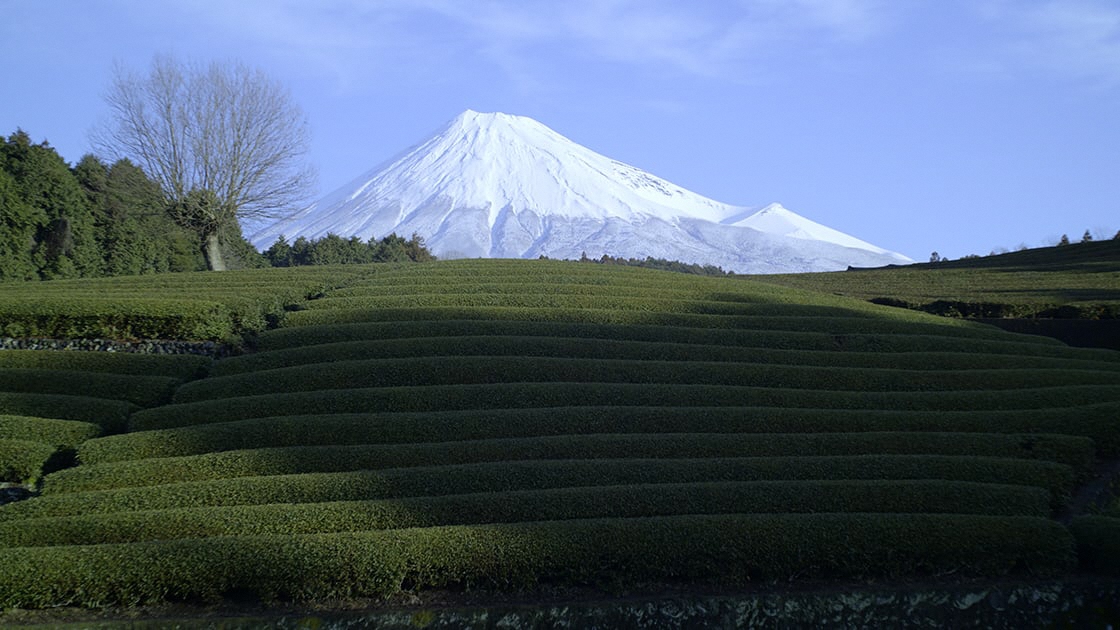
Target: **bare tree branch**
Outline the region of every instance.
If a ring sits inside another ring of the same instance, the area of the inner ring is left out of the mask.
[[[288,91],[261,71],[238,63],[184,64],[169,56],[156,56],[146,77],[117,66],[113,81],[105,99],[111,111],[111,122],[93,133],[93,144],[110,158],[129,158],[160,184],[173,217],[181,224],[196,231],[205,243],[208,258],[217,251],[218,234],[241,219],[272,217],[282,211],[296,209],[310,200],[316,173],[304,162],[311,142],[307,122],[301,110],[292,102]]]

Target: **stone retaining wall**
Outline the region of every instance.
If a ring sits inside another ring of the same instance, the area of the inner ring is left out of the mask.
[[[193,354],[209,356],[217,358],[232,355],[234,350],[230,345],[209,341],[146,340],[134,341],[124,341],[97,339],[70,339],[14,338],[2,337],[0,341],[0,350],[15,350],[19,349],[73,351],[92,351],[155,354]]]

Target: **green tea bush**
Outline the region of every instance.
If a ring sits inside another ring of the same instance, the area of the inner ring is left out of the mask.
[[[1038,430],[1033,417],[1047,414],[1043,411],[1021,414],[1014,412],[978,415],[961,412],[863,412],[820,410],[747,410],[732,408],[630,408],[576,407],[563,409],[497,410],[422,413],[286,416],[128,433],[83,442],[78,457],[85,464],[200,454],[243,449],[329,445],[394,444],[563,436],[578,440],[601,434],[648,434],[650,440],[671,439],[678,434],[735,434],[735,442],[754,455],[814,455],[872,453],[977,455],[1049,460],[1086,471],[1095,458],[1093,439],[1076,435],[1011,433],[1018,427]],[[1067,418],[1085,419],[1073,409],[1067,413],[1051,412],[1045,419],[1054,430],[1079,431]],[[1102,413],[1102,425],[1112,431],[1110,418]],[[989,430],[1010,431],[997,435]]]
[[[920,455],[868,455],[839,457],[718,458],[698,459],[598,459],[514,461],[330,473],[306,473],[220,479],[46,495],[0,508],[0,521],[85,514],[206,506],[347,501],[587,486],[728,481],[826,480],[938,480],[1021,485],[1045,488],[1060,501],[1073,485],[1074,475],[1069,467],[1050,462],[991,457]]]
[[[654,581],[697,580],[723,584],[772,579],[929,575],[950,572],[966,575],[998,576],[1026,569],[1037,575],[1051,575],[1071,568],[1073,542],[1064,526],[1043,518],[929,514],[769,514],[765,515],[695,515],[634,519],[598,519],[286,536],[224,537],[109,545],[16,548],[0,550],[0,606],[30,608],[70,605],[94,606],[147,604],[180,599],[213,600],[230,591],[250,592],[264,599],[316,600],[361,597],[387,598],[407,588],[524,588],[539,583],[567,585],[627,584]]]
[[[127,427],[130,413],[137,407],[125,401],[71,395],[0,392],[0,414],[72,420],[96,424],[106,433],[116,433],[124,431]]]
[[[212,361],[209,357],[187,354],[177,355],[109,352],[60,351],[50,350],[2,350],[0,354],[0,368],[15,368],[57,370],[168,377],[185,381],[203,377]]]
[[[1092,572],[1116,575],[1120,575],[1120,518],[1114,516],[1098,515],[1086,515],[1075,518],[1069,527],[1077,543],[1078,555],[1082,567]]]
[[[126,401],[144,407],[150,407],[170,402],[175,388],[182,382],[178,379],[161,376],[148,376],[48,369],[0,368],[0,391],[45,394],[57,394]]]
[[[101,427],[94,423],[46,418],[6,415],[0,415],[0,439],[11,440],[26,440],[44,443],[59,448],[72,448],[101,434]]]
[[[51,445],[39,442],[23,440],[0,439],[0,482],[33,483],[39,478],[43,464],[53,455],[56,449]]]
[[[752,464],[766,479],[806,479],[805,472],[783,473],[774,468],[780,464],[803,465],[808,471],[821,470],[822,479],[841,471],[858,479],[872,478],[880,471],[885,479],[941,478],[932,471],[924,474],[916,467],[927,463],[935,468],[954,458],[970,457],[974,460],[960,459],[964,467],[948,479],[1045,486],[1059,496],[1067,490],[1074,473],[1070,467],[1040,460],[1013,460],[1030,464],[1011,469],[1020,477],[993,478],[990,457],[939,455],[850,454],[795,456],[753,456],[731,445],[717,445],[719,434],[708,434],[706,440],[681,438],[678,450],[674,453],[672,439],[653,440],[636,436],[597,436],[606,439],[566,440],[558,438],[523,438],[519,440],[470,441],[413,445],[345,446],[308,446],[230,451],[201,455],[116,462],[76,467],[52,474],[44,481],[44,495],[238,477],[439,466],[443,465],[527,461],[569,461],[577,459],[632,460],[637,461],[673,458],[710,459],[741,457],[757,460]],[[857,457],[868,457],[869,470],[853,474],[846,466]]]
[[[436,320],[440,319],[463,320],[469,319],[543,321],[607,324],[676,326],[735,330],[762,330],[830,333],[834,335],[869,334],[927,334],[951,337],[974,338],[1019,338],[991,327],[955,320],[933,318],[914,321],[903,319],[877,319],[858,315],[830,316],[819,314],[792,315],[785,309],[774,315],[734,315],[701,313],[625,310],[602,308],[563,308],[490,306],[486,307],[447,307],[392,307],[302,310],[286,314],[283,326],[299,326],[383,321]],[[1031,340],[1042,345],[1048,342]]]
[[[969,410],[976,412],[1072,407],[1091,401],[1120,401],[1120,386],[1102,385],[1043,387],[1031,390],[955,391],[947,392],[875,392],[803,390],[738,386],[661,383],[645,384],[623,383],[501,383],[392,387],[281,393],[183,403],[142,410],[132,415],[131,429],[142,430],[284,415],[460,410],[474,409],[562,407],[574,405],[601,406],[651,406],[780,407],[791,408],[940,411]]]
[[[311,364],[358,360],[449,356],[540,357],[656,361],[731,362],[786,365],[899,369],[931,371],[935,370],[1058,369],[1089,370],[1114,374],[1120,380],[1120,364],[1049,357],[981,353],[974,348],[969,352],[873,352],[768,348],[748,348],[726,345],[546,336],[474,335],[397,338],[330,343],[246,354],[223,359],[214,364],[211,376],[216,377]]]
[[[403,386],[551,382],[582,383],[636,383],[729,385],[784,389],[874,392],[949,392],[981,390],[1006,390],[1099,384],[1116,386],[1120,393],[1120,372],[1062,369],[920,370],[838,367],[728,362],[597,359],[507,356],[436,356],[340,361],[297,366],[193,381],[178,388],[173,399],[177,403],[287,392]],[[4,372],[0,369],[0,388],[4,387]]]
[[[547,336],[569,338],[644,341],[664,343],[700,344],[770,350],[802,349],[806,350],[885,353],[896,352],[955,352],[1082,359],[1087,356],[1083,350],[1033,341],[1036,337],[1019,335],[1009,338],[961,338],[931,334],[896,332],[890,333],[834,334],[827,331],[810,332],[794,330],[725,329],[651,324],[614,324],[579,322],[518,320],[509,318],[492,320],[477,317],[473,319],[413,319],[285,327],[262,332],[255,342],[258,349],[268,351],[331,343],[421,337],[454,336]],[[1094,363],[1102,363],[1099,356],[1093,355]]]
[[[232,337],[235,333],[231,310],[221,303],[203,300],[124,298],[95,298],[81,299],[70,296],[28,298],[0,297],[0,335],[14,337],[143,339],[222,340]]]
[[[514,446],[528,446],[532,437],[553,450],[552,454],[612,444],[649,448],[672,448],[673,441],[697,445],[716,440],[715,448],[735,448],[739,456],[897,454],[982,455],[1046,460],[1069,465],[1085,471],[1094,458],[1093,439],[1074,435],[981,433],[991,428],[1008,429],[989,415],[973,417],[975,433],[948,432],[935,427],[940,414],[914,414],[914,419],[898,413],[898,430],[884,430],[890,421],[874,426],[843,427],[843,418],[872,420],[861,414],[820,413],[798,416],[790,411],[776,410],[776,419],[735,409],[620,409],[579,407],[568,409],[499,409],[484,411],[448,411],[430,414],[356,414],[262,418],[107,436],[84,443],[77,455],[84,464],[93,464],[270,447],[434,443],[453,449],[456,441],[502,441]],[[768,428],[782,419],[791,420],[781,425],[789,433],[765,433]],[[909,430],[905,420],[926,420],[921,429]],[[824,421],[815,424],[809,416],[821,416]],[[1060,424],[1063,418],[1055,416],[1054,425]]]
[[[0,547],[101,544],[225,536],[320,533],[472,524],[524,522],[612,517],[623,518],[693,514],[774,513],[943,513],[1047,517],[1050,513],[1050,496],[1044,489],[1024,486],[947,481],[815,481],[723,482],[582,487],[368,501],[254,505],[125,512],[0,522]]]

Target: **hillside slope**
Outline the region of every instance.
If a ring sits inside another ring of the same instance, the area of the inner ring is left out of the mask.
[[[47,474],[37,498],[0,507],[0,604],[5,608],[217,600],[235,594],[301,601],[424,595],[434,589],[504,592],[653,583],[744,588],[760,581],[1069,575],[1082,559],[1108,557],[1108,522],[1075,520],[1069,528],[1053,518],[1098,457],[1120,456],[1120,357],[975,324],[767,283],[576,263],[480,260],[351,268],[345,279],[290,305],[279,327],[259,333],[255,352],[213,361],[207,376],[176,385],[170,401],[128,411],[127,430],[78,443],[78,465]],[[229,273],[222,284],[261,275]]]

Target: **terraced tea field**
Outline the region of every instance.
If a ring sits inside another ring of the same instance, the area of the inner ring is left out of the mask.
[[[251,332],[251,351],[229,358],[0,350],[0,449],[0,467],[9,478],[35,479],[45,463],[40,496],[0,507],[0,606],[32,608],[215,600],[232,593],[301,601],[391,596],[434,589],[500,590],[649,584],[741,586],[771,581],[1068,575],[1079,568],[1107,572],[1120,565],[1120,520],[1112,512],[1062,523],[1054,517],[1099,461],[1120,458],[1120,352],[1069,348],[1057,341],[816,292],[738,278],[705,278],[632,268],[557,262],[489,260],[45,283],[0,298],[2,330],[107,334],[152,329],[214,340]]]

